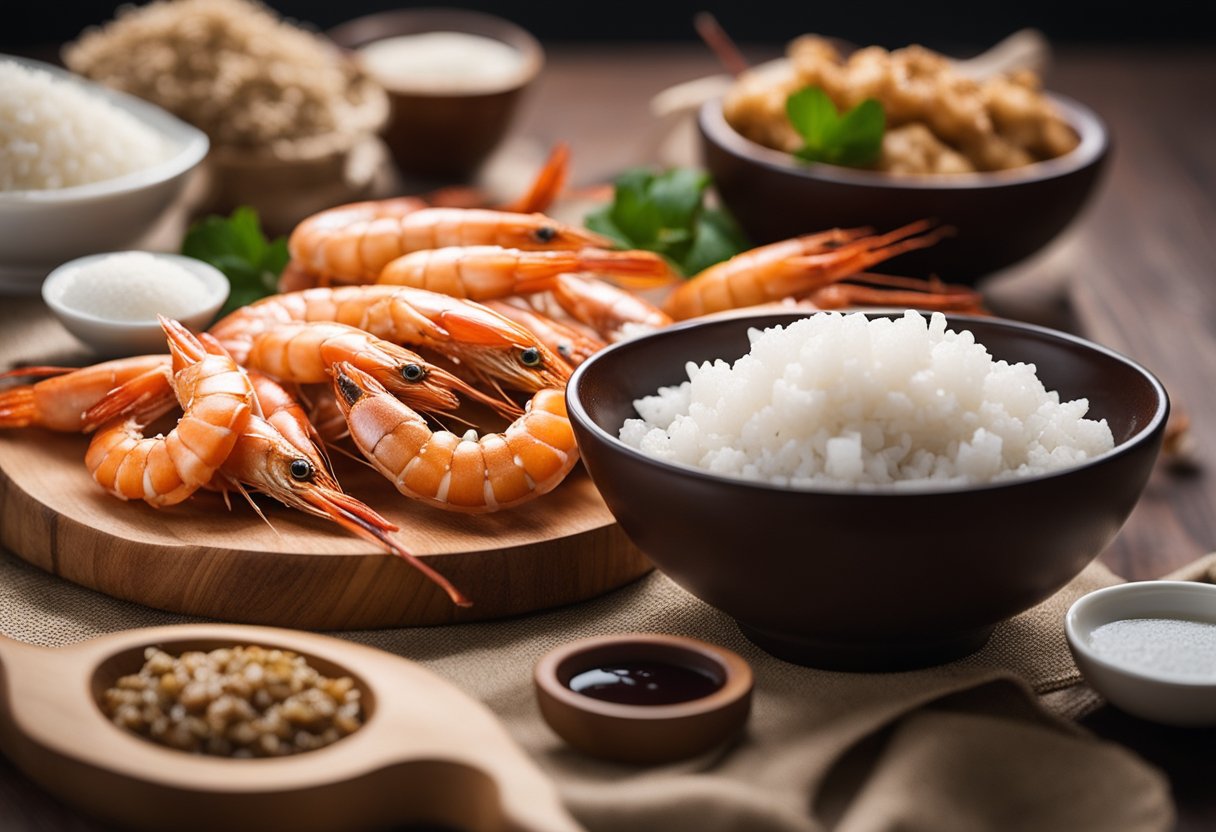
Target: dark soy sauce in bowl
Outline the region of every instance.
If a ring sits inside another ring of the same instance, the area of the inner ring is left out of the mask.
[[[677,704],[706,697],[720,689],[723,683],[708,674],[685,666],[653,661],[633,661],[609,664],[585,670],[571,677],[567,686],[574,692],[599,700],[621,704],[648,706]]]

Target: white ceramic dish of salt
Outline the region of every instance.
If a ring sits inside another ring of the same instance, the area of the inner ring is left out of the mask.
[[[91,279],[121,277],[120,273],[113,270],[93,271],[90,266],[117,256],[137,254],[168,266],[168,280],[181,280],[181,270],[185,270],[195,282],[182,290],[168,293],[173,301],[162,309],[194,331],[206,329],[228,297],[230,285],[226,277],[211,265],[185,256],[165,253],[111,252],[81,257],[63,264],[49,273],[42,287],[43,299],[65,328],[103,357],[116,357],[167,351],[166,339],[156,318],[158,297],[167,297],[165,293],[142,293],[142,297],[131,297],[132,306],[138,307],[138,314],[132,315],[116,311],[112,306],[120,300],[122,291],[133,292],[138,289],[138,281],[121,283],[117,292],[99,292],[95,286],[90,292],[71,293],[71,285],[82,273]]]
[[[34,60],[5,55],[0,58],[42,72],[80,88],[122,110],[159,134],[172,148],[166,158],[150,166],[120,176],[74,187],[0,192],[0,295],[36,295],[42,279],[56,264],[78,256],[130,246],[143,237],[182,191],[189,173],[205,158],[210,144],[206,134],[151,103],[102,86],[60,68]]]
[[[1065,630],[1074,658],[1087,682],[1118,708],[1139,717],[1161,723],[1192,726],[1216,724],[1216,585],[1182,581],[1143,581],[1105,588],[1086,595],[1073,604],[1065,617]]]

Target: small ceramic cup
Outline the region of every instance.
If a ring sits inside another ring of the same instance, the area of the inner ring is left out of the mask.
[[[1174,725],[1216,725],[1216,676],[1207,678],[1163,672],[1146,667],[1114,662],[1094,649],[1092,635],[1097,628],[1118,620],[1151,618],[1178,619],[1216,624],[1216,586],[1188,581],[1144,581],[1113,586],[1087,594],[1074,603],[1066,615],[1065,628],[1068,641],[1078,667],[1089,684],[1119,709],[1151,721]]]
[[[60,298],[60,285],[72,270],[111,256],[117,252],[108,252],[74,259],[59,266],[48,275],[42,286],[43,300],[67,330],[103,357],[118,357],[138,354],[167,352],[166,336],[155,318],[131,321],[107,319],[67,304]],[[207,290],[207,303],[188,314],[180,317],[180,322],[193,331],[206,329],[229,296],[230,284],[222,272],[207,263],[181,255],[152,252],[152,256],[184,268],[202,280]]]
[[[545,655],[535,667],[534,680],[540,711],[551,728],[569,744],[590,755],[622,763],[655,764],[689,758],[721,744],[739,732],[749,715],[753,678],[749,665],[733,651],[695,639],[657,634],[632,634],[589,638],[566,644]],[[711,694],[690,701],[663,705],[634,705],[603,701],[570,689],[571,678],[585,671],[614,663],[655,662],[694,670],[711,677],[719,685]]]
[[[518,50],[521,60],[520,71],[500,84],[479,90],[458,91],[420,86],[405,88],[384,80],[392,109],[383,136],[399,170],[406,176],[429,182],[463,181],[471,177],[506,135],[524,93],[540,72],[544,62],[543,50],[535,38],[523,29],[497,16],[470,10],[435,8],[431,9],[400,9],[357,18],[327,32],[339,46],[356,51],[370,44],[393,37],[439,32],[452,32],[475,35],[498,41]]]

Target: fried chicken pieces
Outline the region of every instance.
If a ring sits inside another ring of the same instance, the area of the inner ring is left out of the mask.
[[[860,49],[845,59],[827,39],[808,34],[793,41],[787,49],[788,60],[759,67],[742,74],[724,100],[724,115],[733,128],[752,141],[791,153],[804,143],[787,118],[784,102],[791,93],[806,86],[820,86],[842,112],[872,97],[882,105],[888,122],[877,169],[891,173],[942,174],[1010,169],[1062,155],[1076,147],[1079,138],[1042,92],[1036,74],[1024,71],[979,82],[955,72],[947,58],[923,47],[911,46],[890,52],[877,46]]]

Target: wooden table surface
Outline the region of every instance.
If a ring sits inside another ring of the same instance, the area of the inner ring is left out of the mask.
[[[1191,420],[1197,465],[1179,471],[1160,465],[1128,523],[1100,559],[1130,580],[1157,577],[1216,548],[1216,482],[1209,471],[1216,462],[1216,230],[1216,113],[1216,55],[1197,49],[1142,50],[1123,48],[1062,49],[1050,76],[1050,87],[1091,105],[1109,123],[1116,152],[1104,184],[1084,216],[1048,252],[986,283],[992,307],[999,313],[1069,329],[1127,354],[1156,372]],[[650,160],[655,145],[646,103],[653,94],[672,84],[719,71],[702,48],[621,45],[617,47],[550,48],[547,68],[524,108],[515,132],[545,145],[561,139],[572,143],[576,184],[604,181],[621,169]],[[1165,770],[1174,786],[1181,830],[1216,829],[1216,731],[1169,729],[1144,723],[1107,708],[1084,720],[1088,729],[1131,748]],[[0,826],[5,830],[94,830],[102,828],[59,805],[0,759]],[[37,302],[0,299],[0,338],[16,317],[46,314]],[[756,50],[752,58],[770,57],[775,50]]]

